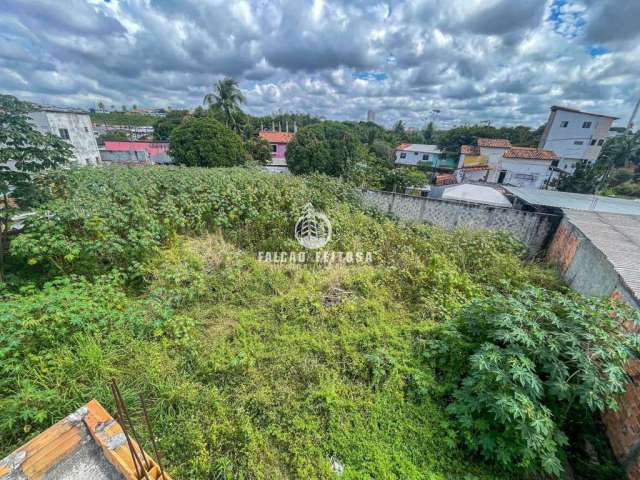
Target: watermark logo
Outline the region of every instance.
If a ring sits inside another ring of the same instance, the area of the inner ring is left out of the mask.
[[[294,235],[299,244],[307,250],[300,251],[257,251],[257,260],[272,263],[290,263],[327,265],[334,264],[373,264],[373,252],[353,251],[333,251],[319,250],[330,242],[332,235],[332,225],[328,217],[322,212],[315,209],[311,203],[307,203],[303,208],[302,215],[298,218],[294,228]],[[309,253],[308,250],[317,250]]]
[[[316,210],[311,203],[307,203],[303,208],[302,216],[299,217],[295,225],[295,238],[305,249],[316,249],[324,247],[331,239],[332,231],[331,223],[325,214]]]

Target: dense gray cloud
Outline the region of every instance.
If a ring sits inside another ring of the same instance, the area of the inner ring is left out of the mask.
[[[195,107],[217,79],[230,75],[239,80],[247,98],[246,110],[257,115],[279,110],[302,111],[328,118],[360,120],[370,108],[378,113],[378,120],[388,125],[400,119],[413,126],[421,126],[438,109],[440,126],[489,120],[497,124],[525,124],[536,126],[545,120],[551,104],[561,104],[627,118],[640,89],[637,80],[640,76],[640,30],[637,26],[640,4],[637,0],[409,0],[403,1],[329,0],[73,0],[3,0],[0,15],[0,91],[43,103],[91,107],[100,101],[108,105]]]

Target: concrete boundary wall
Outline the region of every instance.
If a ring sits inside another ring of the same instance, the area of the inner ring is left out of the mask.
[[[403,220],[437,225],[450,230],[460,228],[466,228],[474,230],[501,230],[509,232],[528,246],[531,255],[535,255],[544,248],[553,234],[560,220],[559,216],[519,210],[513,208],[494,206],[484,204],[444,199],[434,199],[380,191],[365,190],[361,193],[366,204],[386,213],[392,214]]]

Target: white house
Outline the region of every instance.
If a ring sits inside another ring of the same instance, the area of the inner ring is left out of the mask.
[[[421,162],[432,168],[438,169],[451,170],[455,169],[456,163],[455,158],[451,159],[446,156],[438,149],[437,145],[423,144],[412,144],[404,143],[396,146],[395,159],[395,165],[402,166],[416,166]]]
[[[580,161],[594,163],[600,153],[602,146],[610,134],[610,126],[617,117],[580,111],[574,109],[557,106],[552,106],[549,118],[539,144],[539,148],[553,151],[559,156],[558,169],[569,174],[574,173],[576,164]]]
[[[50,133],[60,137],[70,143],[72,147],[73,160],[78,166],[94,165],[100,162],[100,155],[89,115],[82,111],[57,108],[42,107],[40,110],[31,112],[28,114],[34,127],[40,132],[45,134]]]
[[[458,182],[488,182],[530,188],[546,188],[552,172],[551,167],[558,159],[557,155],[551,151],[525,147],[515,147],[506,139],[497,139],[477,138],[477,146],[469,145],[462,145],[457,171],[455,172]]]

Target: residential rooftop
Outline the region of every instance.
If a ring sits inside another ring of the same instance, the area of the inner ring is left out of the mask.
[[[554,105],[550,107],[551,111],[553,111],[560,110],[577,113],[594,116],[615,119],[613,120],[620,118],[618,117],[602,114],[600,114],[582,111],[577,109],[570,108],[556,105]]]
[[[640,216],[610,213],[590,212],[567,209],[564,214],[568,221],[578,228],[600,252],[604,255],[618,275],[621,281],[627,288],[633,296],[636,303],[640,305],[640,272],[637,267],[640,263]]]
[[[295,134],[288,132],[281,132],[261,130],[259,133],[260,137],[271,143],[289,143],[293,138]]]
[[[640,201],[616,198],[612,197],[546,190],[531,189],[508,186],[503,186],[507,191],[529,205],[549,207],[605,213],[614,213],[632,215],[640,215]]]
[[[409,151],[423,153],[441,153],[437,145],[429,144],[420,144],[402,143],[395,149],[398,150]]]
[[[510,141],[507,139],[482,138],[481,138],[477,138],[477,143],[478,147],[495,148],[509,148],[512,146]]]
[[[503,157],[508,158],[534,159],[539,160],[554,160],[559,158],[557,154],[551,150],[547,150],[528,147],[512,147],[503,152]]]

